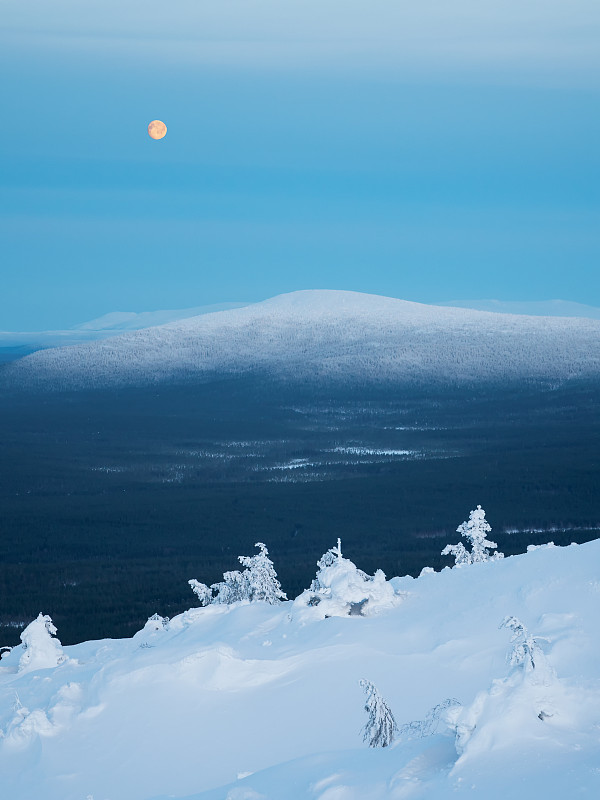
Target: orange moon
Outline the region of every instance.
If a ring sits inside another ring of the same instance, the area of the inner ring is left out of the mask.
[[[161,120],[155,120],[150,122],[148,126],[148,133],[151,138],[156,140],[164,138],[167,132],[167,127]]]

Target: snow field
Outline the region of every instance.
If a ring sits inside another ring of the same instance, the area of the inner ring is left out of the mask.
[[[334,598],[358,584],[348,568],[328,604],[307,605],[306,598],[273,606],[260,602],[194,608],[166,623],[152,618],[132,639],[88,642],[51,651],[57,665],[34,669],[19,667],[26,650],[15,648],[0,661],[0,776],[4,795],[12,800],[142,800],[174,798],[201,800],[378,800],[382,798],[556,798],[600,796],[600,642],[597,631],[600,608],[600,540],[578,546],[537,548],[524,555],[384,581],[362,609],[365,616],[352,615]],[[426,717],[428,711],[446,698],[457,698],[463,707],[449,709],[436,734],[420,739],[398,739],[386,749],[369,749],[362,741],[364,694],[358,683],[363,678],[373,682],[392,710],[399,726]],[[507,663],[512,631],[498,627],[506,616],[515,614],[536,637],[543,652],[543,666],[530,672]],[[457,753],[455,727],[460,733]]]

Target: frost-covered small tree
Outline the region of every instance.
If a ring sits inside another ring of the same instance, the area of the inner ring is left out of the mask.
[[[201,605],[217,604],[228,605],[242,601],[261,601],[274,604],[287,599],[281,588],[273,563],[268,556],[268,548],[260,542],[254,545],[259,548],[259,553],[253,556],[239,556],[239,561],[245,568],[241,571],[237,570],[225,572],[223,576],[223,580],[209,587],[192,578],[188,583],[200,601]]]
[[[323,571],[337,563],[341,562],[342,558],[341,539],[338,537],[336,546],[329,549],[323,555],[317,562],[318,571],[316,576],[313,580],[310,587],[310,591],[317,592],[324,588],[320,579],[323,573]],[[359,570],[365,578],[369,578],[366,574]]]
[[[195,579],[188,580],[188,582],[192,590],[199,600],[201,606],[209,605],[212,601],[213,597],[213,593],[212,588],[203,583],[200,582]]]
[[[449,544],[445,546],[441,553],[443,555],[454,555],[455,559],[455,565],[458,566],[465,564],[472,564],[471,552],[467,551],[463,544],[460,542],[455,545],[451,545]]]
[[[334,564],[338,560],[343,558],[341,543],[341,538],[338,537],[336,546],[333,547],[326,551],[323,555],[316,563],[320,571]]]
[[[364,741],[368,743],[370,747],[386,747],[391,744],[398,729],[392,712],[377,690],[373,683],[364,679],[359,681],[359,685],[363,688],[366,696],[364,708],[368,716],[368,720],[362,730]]]
[[[18,671],[50,668],[55,667],[67,660],[63,652],[61,643],[55,636],[57,631],[50,616],[41,614],[24,629],[20,636],[22,643],[23,653],[19,661]]]
[[[549,668],[544,654],[538,642],[546,641],[545,637],[538,637],[531,635],[526,626],[516,616],[506,616],[499,627],[508,629],[512,631],[511,642],[513,646],[507,658],[509,665],[515,667],[522,666],[525,673],[531,672],[542,667],[545,673]]]
[[[491,531],[491,527],[485,518],[485,512],[479,504],[476,509],[470,512],[469,519],[458,526],[457,531],[471,543],[471,552],[467,550],[461,542],[455,545],[446,545],[441,554],[445,555],[452,554],[455,558],[455,565],[469,564],[483,562],[504,557],[503,553],[497,552],[492,556],[486,551],[498,548],[497,543],[487,539],[487,534]]]
[[[215,593],[213,601],[216,604],[222,604],[229,605],[236,602],[250,599],[248,591],[247,582],[244,575],[239,570],[225,572],[223,576],[223,581],[212,585],[211,588]]]
[[[261,551],[253,556],[239,556],[239,561],[245,568],[243,575],[246,586],[247,598],[251,601],[262,601],[274,605],[287,599],[281,588],[273,563],[268,556],[268,550],[264,543],[258,542],[254,545]]]

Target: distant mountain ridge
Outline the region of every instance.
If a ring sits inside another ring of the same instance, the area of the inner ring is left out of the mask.
[[[600,320],[521,316],[428,305],[348,291],[308,290],[281,295],[249,306],[190,318],[92,343],[37,352],[5,368],[4,379],[10,383],[69,389],[108,386],[141,385],[204,380],[213,375],[265,374],[288,381],[355,381],[377,382],[464,381],[526,379],[562,379],[600,375]]]
[[[503,301],[492,299],[482,300],[456,300],[433,304],[446,307],[456,307],[501,313],[535,316],[550,316],[573,317],[595,319],[600,319],[600,308],[576,302],[557,299],[545,301]]]
[[[111,312],[93,320],[73,326],[73,330],[84,331],[115,331],[122,332],[130,330],[139,330],[160,325],[209,313],[213,313],[243,307],[248,304],[233,302],[208,305],[176,310],[161,310],[145,312]]]
[[[163,310],[144,312],[110,312],[98,318],[61,330],[15,332],[0,331],[0,362],[2,358],[2,352],[24,350],[29,352],[52,347],[70,346],[113,337],[128,331],[138,330],[204,314],[242,307],[248,304],[232,302],[175,310]]]

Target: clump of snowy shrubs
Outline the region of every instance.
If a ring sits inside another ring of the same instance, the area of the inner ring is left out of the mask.
[[[569,697],[548,662],[540,644],[546,638],[532,635],[521,621],[513,616],[506,616],[499,627],[512,631],[511,647],[507,656],[510,671],[507,677],[493,680],[490,689],[479,692],[471,705],[465,708],[455,698],[448,698],[430,709],[423,720],[415,720],[399,726],[391,709],[370,681],[363,680],[359,682],[366,694],[365,708],[368,718],[362,731],[364,740],[371,747],[386,747],[396,742],[425,738],[439,733],[452,734],[455,738],[456,750],[461,759],[489,750],[493,746],[512,743],[515,737],[527,730],[536,735],[539,724],[560,716],[560,711],[568,707]]]
[[[318,571],[310,587],[299,595],[294,602],[293,613],[295,617],[304,616],[314,619],[336,616],[369,616],[385,608],[389,608],[397,604],[401,599],[380,569],[372,576],[359,569],[354,563],[342,555],[341,542],[339,538],[337,546],[328,550],[317,563]]]
[[[459,701],[454,698],[448,698],[429,710],[423,720],[415,720],[401,726],[398,731],[398,738],[405,741],[416,739],[425,738],[433,735],[437,733],[441,723],[447,727],[454,729],[453,721],[462,705]]]
[[[351,561],[342,556],[341,543],[339,538],[337,546],[330,549],[317,562],[318,571],[310,587],[299,595],[294,602],[292,614],[296,618],[321,619],[333,616],[368,616],[398,603],[401,599],[380,569],[372,577],[361,570]],[[188,582],[202,605],[229,605],[243,601],[250,602],[260,601],[275,605],[286,599],[265,545],[259,542],[255,545],[261,551],[253,556],[239,556],[239,560],[245,569],[225,572],[222,581],[209,586],[194,579]]]
[[[455,545],[446,545],[442,551],[441,555],[455,555],[455,565],[459,566],[503,558],[505,554],[498,552],[491,555],[486,551],[497,549],[497,543],[487,539],[487,534],[493,530],[485,518],[485,512],[479,504],[476,509],[471,511],[468,520],[460,524],[457,531],[471,543],[471,551],[467,550],[461,542]]]
[[[462,706],[460,702],[453,698],[448,698],[438,704],[429,711],[423,720],[417,720],[398,726],[392,711],[372,682],[363,679],[358,682],[365,692],[366,696],[364,709],[368,716],[367,721],[362,729],[363,739],[370,747],[387,747],[395,741],[406,741],[423,738],[434,735],[442,723],[446,730],[455,730],[455,720],[459,713]]]
[[[161,631],[169,629],[170,621],[169,617],[163,617],[157,613],[156,613],[149,617],[144,628],[150,632],[154,632]]]
[[[222,581],[209,586],[194,579],[190,580],[189,584],[203,606],[214,604],[229,605],[240,601],[255,602],[260,601],[275,605],[287,599],[276,574],[273,563],[268,556],[268,550],[264,543],[259,542],[254,545],[259,549],[259,553],[253,556],[239,556],[238,559],[245,569],[225,572]]]

